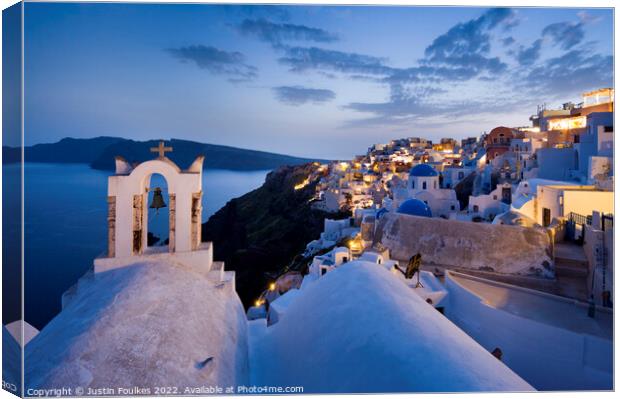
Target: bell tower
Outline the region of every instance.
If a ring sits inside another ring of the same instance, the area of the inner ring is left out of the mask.
[[[108,245],[107,258],[124,258],[149,254],[157,249],[147,247],[148,215],[148,185],[151,175],[156,173],[162,175],[167,182],[169,197],[169,236],[168,253],[188,252],[197,250],[201,247],[202,191],[202,169],[204,156],[198,156],[188,169],[182,170],[164,154],[173,151],[172,147],[167,147],[162,140],[157,147],[151,148],[151,152],[158,153],[156,158],[133,166],[121,157],[117,155],[115,175],[108,177]],[[152,206],[159,208],[166,206],[156,191]]]

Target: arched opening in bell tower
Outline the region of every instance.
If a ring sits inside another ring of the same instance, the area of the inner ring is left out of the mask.
[[[163,248],[168,249],[170,242],[170,196],[167,182],[164,176],[158,173],[153,173],[147,178],[146,185],[147,194],[145,203],[146,209],[144,209],[145,213],[144,230],[146,233],[146,244],[145,248],[147,251],[151,248]]]

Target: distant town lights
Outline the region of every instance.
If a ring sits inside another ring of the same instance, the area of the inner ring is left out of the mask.
[[[298,190],[302,189],[308,185],[310,181],[308,176],[303,182],[302,182],[294,186],[294,190]]]
[[[269,287],[269,291],[275,291],[276,287],[276,286],[275,282],[271,282],[273,283],[270,283]]]

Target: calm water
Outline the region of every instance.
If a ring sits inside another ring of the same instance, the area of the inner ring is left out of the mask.
[[[78,280],[91,266],[94,258],[106,251],[107,244],[106,215],[107,178],[110,173],[91,169],[86,165],[34,164],[25,165],[25,304],[26,320],[39,329],[60,311],[61,294]],[[203,222],[228,201],[261,186],[268,171],[241,172],[217,170],[203,172]],[[167,208],[162,208],[157,216],[154,210],[149,210],[149,230],[163,239],[167,238],[168,220]],[[168,204],[167,191],[164,180],[158,174],[152,178],[151,187],[161,186],[165,200]],[[19,179],[19,165],[10,165],[5,172],[6,177]]]

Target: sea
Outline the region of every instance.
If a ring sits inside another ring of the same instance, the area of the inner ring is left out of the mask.
[[[92,267],[93,259],[107,251],[107,179],[111,172],[95,170],[84,164],[61,164],[27,163],[25,169],[24,215],[25,267],[24,300],[25,320],[40,330],[61,310],[61,295]],[[205,170],[203,174],[203,223],[229,201],[261,186],[269,170],[251,171]],[[168,235],[168,212],[166,207],[158,210],[149,209],[149,231],[159,238],[159,242],[152,245],[164,245]],[[3,166],[4,187],[10,187],[7,183],[19,181],[19,164]],[[161,187],[164,201],[168,205],[168,193],[165,181],[161,175],[152,175],[150,188]],[[6,231],[18,231],[19,215],[5,213],[3,225]],[[4,245],[14,245],[15,237],[5,237]],[[152,200],[153,192],[149,196],[149,205]]]

